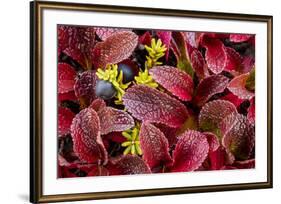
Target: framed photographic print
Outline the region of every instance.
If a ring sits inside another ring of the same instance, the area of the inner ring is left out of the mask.
[[[110,6],[74,3],[44,2],[36,1],[31,3],[31,86],[30,193],[30,202],[38,203],[158,195],[266,188],[271,188],[273,184],[272,161],[272,16],[191,11],[133,7]]]

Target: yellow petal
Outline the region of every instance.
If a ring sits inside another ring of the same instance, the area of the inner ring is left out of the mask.
[[[126,147],[132,144],[132,142],[130,141],[125,141],[127,142],[123,142],[121,145],[122,147]]]
[[[129,146],[124,150],[123,154],[126,155],[131,151],[131,147],[133,146]]]
[[[134,155],[136,151],[135,145],[131,145],[131,154]]]

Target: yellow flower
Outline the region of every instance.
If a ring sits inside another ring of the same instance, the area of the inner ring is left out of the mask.
[[[158,85],[153,79],[151,75],[149,75],[148,70],[146,67],[144,71],[140,71],[138,75],[138,76],[135,77],[135,80],[137,84],[142,84],[153,88],[157,88],[158,86]]]
[[[122,135],[128,140],[121,144],[122,147],[126,147],[123,153],[125,155],[129,154],[129,153],[133,155],[142,155],[142,151],[140,147],[140,143],[139,136],[140,126],[138,122],[136,125],[136,126],[128,130],[122,132]]]
[[[115,103],[118,104],[122,104],[122,96],[123,96],[125,92],[125,88],[126,90],[130,84],[130,82],[125,84],[123,84],[123,73],[121,69],[119,73],[118,72],[118,66],[115,64],[111,64],[113,65],[107,65],[106,69],[104,70],[100,68],[97,70],[96,75],[97,75],[99,79],[108,81],[112,83],[117,92],[116,96],[117,100],[115,100]]]
[[[148,55],[147,57],[146,55],[145,70],[143,71],[141,70],[138,75],[138,76],[135,77],[135,80],[137,84],[142,84],[153,88],[157,88],[159,86],[158,85],[153,79],[151,75],[149,74],[148,69],[152,68],[154,66],[160,65],[163,63],[158,61],[158,60],[165,55],[165,52],[167,49],[160,39],[157,40],[157,43],[154,37],[151,41],[151,45],[150,47],[146,45],[145,46],[146,51],[147,49]]]
[[[158,62],[159,59],[165,55],[165,51],[168,49],[166,47],[159,38],[157,41],[157,43],[154,37],[151,41],[151,45],[150,47],[146,45],[145,44],[145,49],[146,49],[149,55],[147,56],[146,57],[145,67],[149,69],[150,68],[157,65],[161,65],[162,63],[163,62]]]

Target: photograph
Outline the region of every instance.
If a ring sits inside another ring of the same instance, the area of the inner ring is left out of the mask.
[[[256,35],[252,33],[230,33],[184,30],[167,30],[136,28],[103,27],[92,25],[79,25],[57,24],[57,161],[57,178],[85,177],[175,173],[202,171],[211,171],[255,169],[255,61]],[[266,69],[264,66],[257,69]]]
[[[147,7],[137,7],[70,2],[45,2],[35,1],[30,4],[30,94],[30,201],[35,203],[91,200],[226,191],[273,188],[273,138],[272,134],[273,106],[273,17],[269,15],[170,9]]]

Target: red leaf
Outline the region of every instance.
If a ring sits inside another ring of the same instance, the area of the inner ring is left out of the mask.
[[[224,50],[224,46],[222,42],[219,39],[213,38],[204,37],[202,41],[202,44],[206,49],[205,57],[208,67],[213,73],[218,74],[222,72],[226,64],[227,57],[225,52]]]
[[[73,120],[71,127],[71,133],[73,141],[73,150],[81,160],[90,163],[101,161],[105,164],[107,163],[107,153],[103,144],[100,134],[100,122],[99,118],[97,114],[94,110],[90,108],[86,108],[78,113]]]
[[[58,166],[58,178],[70,178],[77,177],[76,174],[72,173],[68,167],[64,166]]]
[[[171,37],[171,31],[157,31],[156,33],[159,38],[160,40],[161,38],[162,43],[166,46],[167,50],[166,49],[165,59],[168,60],[169,52]]]
[[[165,124],[171,127],[179,127],[184,123],[188,116],[188,112],[186,108],[182,103],[166,94],[159,91],[155,89],[142,85],[135,85],[128,89],[123,97],[123,101],[126,109],[136,118],[143,121],[153,122]]]
[[[58,165],[61,166],[73,167],[77,167],[78,165],[79,164],[75,161],[73,162],[69,162],[65,159],[67,158],[65,158],[60,154],[58,154]]]
[[[60,25],[58,28],[58,44],[60,48],[62,51],[66,48],[70,48],[78,50],[83,53],[86,53],[90,51],[90,48],[94,46],[95,40],[95,29],[96,28],[87,26],[88,27],[70,26]]]
[[[121,31],[123,32],[118,32],[114,34],[109,37],[103,42],[101,42],[97,43],[93,51],[93,64],[94,62],[96,68],[105,68],[107,64],[114,64],[118,63],[127,58],[131,55],[138,43],[138,37],[135,33],[127,31]]]
[[[255,137],[255,129],[253,125],[252,125],[248,122],[246,117],[240,114],[234,113],[233,113],[229,115],[221,122],[220,126],[223,137],[222,140],[222,144],[226,149],[227,151],[235,156],[235,158],[239,160],[243,160],[248,159],[253,150]]]
[[[224,96],[223,96],[219,99],[224,100],[225,100],[230,102],[234,104],[236,107],[240,106],[243,101],[244,103],[244,100],[242,99],[240,99],[235,95],[230,92],[226,95]]]
[[[249,40],[253,35],[247,34],[230,34],[230,38],[229,36],[230,41],[238,43],[240,42],[244,42]]]
[[[149,166],[152,169],[159,166],[164,166],[162,165],[168,166],[172,164],[172,159],[169,153],[169,144],[167,139],[163,133],[157,128],[153,125],[148,123],[142,123],[140,131],[140,143],[143,154],[143,159]]]
[[[140,44],[150,46],[151,45],[151,41],[152,39],[151,35],[149,31],[147,31],[139,37],[139,42]]]
[[[74,91],[69,91],[71,92],[63,93],[59,93],[58,96],[58,101],[60,102],[68,100],[71,101],[77,101],[77,99],[75,95]]]
[[[194,72],[194,71],[192,68],[189,57],[189,50],[187,49],[192,49],[192,47],[186,42],[186,38],[184,33],[182,32],[172,32],[171,47],[172,51],[173,51],[175,56],[177,60],[177,68],[178,68],[186,72],[187,73],[191,76],[193,76]]]
[[[105,167],[101,166],[98,166],[96,165],[88,169],[88,173],[87,176],[109,176],[109,172]]]
[[[194,100],[196,104],[196,105],[201,106],[209,100],[215,94],[223,92],[227,86],[229,81],[227,77],[220,75],[213,75],[211,76],[206,78],[202,80],[199,84],[197,88],[196,95]]]
[[[118,131],[123,131],[131,128],[134,127],[134,119],[126,112],[121,110],[115,109],[111,107],[105,107],[98,111],[98,115],[100,120],[100,127],[101,135],[107,134],[111,132]]]
[[[174,67],[168,66],[156,66],[149,70],[149,72],[155,81],[157,82],[174,95],[181,99],[185,101],[189,101],[192,99],[193,89],[193,81],[191,77],[185,72],[178,69]]]
[[[176,134],[177,134],[178,129],[177,128],[173,128],[163,124],[154,124],[156,128],[158,128],[165,136],[168,140],[169,144],[170,147],[174,146],[177,142],[178,138]]]
[[[250,56],[245,56],[243,59],[243,66],[244,70],[243,68],[242,73],[246,73],[249,72],[254,68],[255,64],[255,58],[249,55]]]
[[[140,157],[133,155],[126,155],[112,161],[112,164],[109,165],[108,168],[110,175],[123,175],[142,174],[147,174],[151,173],[151,172],[148,166]]]
[[[185,32],[186,39],[188,44],[189,44],[193,47],[197,47],[196,38],[196,32]]]
[[[248,109],[247,119],[248,119],[250,123],[254,125],[255,123],[255,98],[252,98],[250,101],[250,107]]]
[[[220,144],[220,143],[217,136],[214,134],[210,132],[204,132],[203,134],[205,135],[209,144],[209,153],[212,152],[216,151],[219,148]]]
[[[62,52],[65,54],[70,57],[81,65],[84,70],[90,70],[92,69],[92,65],[91,58],[89,55],[89,53],[87,53],[87,55],[82,53],[80,50],[71,48],[67,48]]]
[[[238,76],[231,80],[229,84],[228,83],[228,88],[233,94],[237,96],[241,99],[250,99],[254,97],[255,93],[246,89],[245,84],[246,86],[246,82],[250,75],[250,73],[246,73]]]
[[[74,78],[75,80],[76,73],[73,68],[69,65],[65,63],[59,63],[58,66],[58,92],[61,93],[65,93],[73,90],[74,82],[75,84]]]
[[[172,172],[176,172],[193,171],[200,167],[202,163],[203,163],[207,156],[209,151],[209,145],[207,139],[205,135],[197,131],[191,130],[189,130],[180,135],[177,144],[173,153],[174,162],[173,166],[171,170]]]
[[[87,69],[91,68],[91,59],[90,52],[93,47],[94,47],[95,43],[95,29],[96,28],[87,26],[88,27],[70,26],[65,26],[63,25],[58,27],[58,46],[60,51],[62,51],[66,54],[71,57],[78,62],[85,68]]]
[[[210,169],[213,170],[219,170],[223,168],[227,162],[226,161],[226,153],[223,147],[220,146],[217,150],[213,152],[209,152]]]
[[[112,132],[106,135],[103,135],[103,139],[104,138],[108,140],[110,140],[117,143],[122,143],[128,140],[122,135],[122,132]]]
[[[96,100],[95,90],[97,79],[97,77],[94,71],[86,71],[82,73],[76,81],[74,87],[75,95],[80,99],[80,103],[82,103],[83,100],[88,106],[95,98]]]
[[[236,107],[231,103],[227,101],[223,100],[216,100],[209,102],[203,106],[200,112],[199,117],[199,127],[205,131],[211,131],[217,134],[219,134],[218,130],[220,122],[230,114],[233,113],[237,113]],[[221,135],[216,135],[219,136]]]
[[[243,62],[242,58],[239,53],[234,50],[234,49],[229,47],[225,47],[224,50],[225,50],[227,59],[226,62],[224,69],[224,70],[231,71],[236,71],[241,72],[243,69]]]
[[[246,169],[255,168],[255,159],[251,159],[249,160],[241,161],[237,161],[233,164],[236,168],[241,169]]]
[[[109,37],[118,32],[125,31],[130,31],[130,29],[114,28],[97,27],[96,27],[95,30],[96,28],[96,33],[100,39],[104,41],[105,40]]]
[[[70,133],[70,127],[73,119],[75,115],[72,111],[67,108],[61,107],[59,107],[58,110],[58,130],[59,136],[62,136]]]
[[[91,103],[89,107],[93,109],[97,112],[107,106],[106,105],[106,104],[104,100],[99,98],[96,99]]]
[[[201,53],[196,49],[194,49],[191,54],[190,61],[191,59],[191,64],[196,74],[199,79],[203,79],[209,76],[209,73],[207,67],[205,63],[205,61]]]

